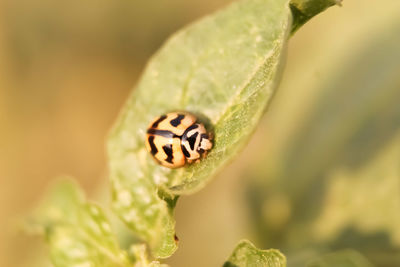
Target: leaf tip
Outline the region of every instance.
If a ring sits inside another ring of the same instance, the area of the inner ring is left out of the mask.
[[[334,3],[335,1],[335,5],[340,6],[341,8],[343,0],[335,0]]]

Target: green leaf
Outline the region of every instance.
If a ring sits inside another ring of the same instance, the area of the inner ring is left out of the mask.
[[[28,228],[44,235],[49,246],[52,262],[55,267],[119,267],[132,266],[128,259],[127,253],[120,249],[114,235],[111,231],[110,225],[103,212],[96,204],[90,203],[85,201],[82,193],[79,189],[77,185],[69,180],[64,180],[59,182],[51,189],[41,205],[38,208],[32,217],[29,222]]]
[[[227,261],[222,267],[286,267],[286,260],[285,256],[278,251],[274,249],[264,250],[257,249],[252,243],[246,240],[242,240],[236,247],[234,251]]]
[[[150,61],[138,85],[128,100],[108,139],[108,151],[113,194],[113,206],[116,212],[128,226],[150,244],[154,257],[161,258],[170,256],[176,249],[173,210],[178,195],[192,193],[199,190],[241,150],[256,127],[272,96],[278,85],[284,59],[285,49],[291,28],[292,15],[288,0],[244,0],[234,3],[225,9],[185,28],[173,36]],[[146,150],[144,145],[147,126],[154,118],[164,113],[179,110],[189,111],[197,115],[214,134],[214,146],[210,153],[199,163],[183,168],[173,170],[158,166]]]

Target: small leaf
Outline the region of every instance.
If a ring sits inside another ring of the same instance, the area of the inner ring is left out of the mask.
[[[289,5],[289,0],[243,0],[234,3],[225,9],[185,28],[174,35],[150,61],[137,87],[129,99],[109,137],[108,148],[110,163],[110,174],[113,190],[113,207],[125,223],[149,244],[155,257],[162,258],[170,256],[176,249],[173,210],[178,195],[192,193],[203,188],[218,171],[236,156],[246,143],[256,127],[278,84],[282,68],[286,45],[291,28],[292,15]],[[144,144],[147,125],[155,118],[164,113],[179,110],[189,111],[197,115],[214,134],[214,146],[210,153],[199,163],[175,170],[167,169],[158,165],[147,152]]]
[[[285,256],[278,251],[274,249],[264,250],[257,249],[252,243],[246,240],[242,240],[236,247],[233,253],[228,260],[222,267],[286,267],[286,260]]]
[[[41,206],[39,206],[29,223],[28,227],[44,235],[49,246],[52,262],[55,267],[117,267],[132,266],[128,259],[127,253],[120,249],[113,233],[111,232],[110,225],[101,209],[95,204],[86,202],[81,191],[79,189],[76,184],[68,180],[63,180],[55,185],[44,200]]]

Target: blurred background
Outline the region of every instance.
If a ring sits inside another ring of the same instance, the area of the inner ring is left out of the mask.
[[[290,42],[286,68],[281,85],[263,121],[245,151],[204,190],[192,196],[182,197],[176,208],[177,232],[180,238],[180,249],[167,262],[175,267],[186,266],[198,267],[222,265],[240,239],[248,238],[261,248],[279,248],[285,253],[291,266],[400,266],[400,140],[400,2],[396,0],[344,0],[343,7],[333,7],[313,19],[297,32]],[[107,204],[108,187],[104,143],[109,129],[149,58],[170,34],[186,24],[227,4],[229,0],[86,1],[14,0],[0,0],[0,266],[47,266],[46,249],[41,240],[21,234],[15,222],[32,208],[55,177],[65,174],[75,177],[91,198]]]

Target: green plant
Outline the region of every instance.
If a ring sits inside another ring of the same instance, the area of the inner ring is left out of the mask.
[[[283,67],[287,43],[291,35],[308,20],[315,15],[338,2],[333,0],[245,0],[234,3],[221,11],[187,27],[173,36],[151,60],[137,87],[129,99],[109,137],[108,148],[113,210],[128,227],[149,246],[151,254],[156,260],[171,256],[177,248],[173,211],[180,195],[191,194],[203,188],[213,176],[238,154],[247,142],[258,124],[278,85]],[[147,260],[147,253],[143,244],[133,245],[127,251],[120,249],[109,223],[98,206],[87,202],[78,188],[70,183],[64,182],[56,186],[33,217],[31,224],[44,233],[49,243],[53,264],[57,266],[160,266],[160,262]],[[181,169],[171,170],[160,167],[147,155],[143,141],[146,128],[151,119],[161,114],[173,110],[187,110],[204,119],[215,135],[214,148],[202,162]],[[286,266],[286,261],[283,255],[274,250],[260,251],[247,241],[239,244],[225,266]]]

